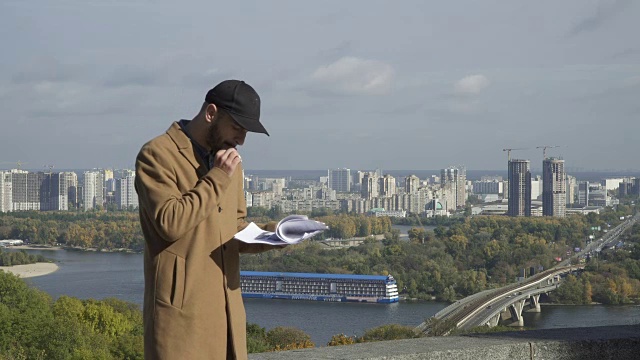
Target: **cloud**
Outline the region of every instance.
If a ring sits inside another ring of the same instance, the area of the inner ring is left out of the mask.
[[[18,85],[33,84],[45,81],[48,82],[63,82],[72,81],[80,76],[84,69],[78,66],[73,66],[69,64],[64,64],[53,58],[49,57],[40,57],[21,65],[19,69],[11,76],[11,85]]]
[[[57,82],[43,81],[19,90],[23,93],[31,93],[34,97],[27,112],[32,117],[73,116],[104,115],[112,115],[132,112],[139,105],[137,100],[141,95],[138,90],[117,90],[97,87],[90,84],[78,82]]]
[[[314,87],[333,93],[345,95],[380,95],[389,93],[394,77],[394,70],[392,66],[383,62],[352,57],[344,57],[326,66],[322,66],[315,70],[311,76],[311,81]]]
[[[627,48],[623,50],[616,53],[611,56],[611,59],[616,60],[629,58],[640,54],[640,48]]]
[[[352,53],[355,47],[355,43],[349,40],[345,40],[332,47],[324,49],[319,50],[316,56],[318,59],[322,59],[322,61],[336,58],[345,56],[345,54]]]
[[[490,84],[489,79],[485,76],[481,74],[476,74],[465,77],[461,79],[454,84],[454,89],[456,94],[461,95],[477,94],[479,93]]]
[[[570,31],[570,35],[577,35],[584,32],[594,31],[623,11],[626,7],[632,3],[632,0],[600,0],[594,14],[579,21]]]
[[[136,65],[122,65],[113,70],[104,80],[104,86],[110,87],[140,86],[145,87],[158,85],[161,81],[163,77],[162,72]]]

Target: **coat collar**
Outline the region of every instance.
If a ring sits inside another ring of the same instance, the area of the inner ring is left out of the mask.
[[[200,159],[199,156],[196,156],[196,152],[194,148],[194,145],[189,137],[184,132],[181,128],[178,122],[174,122],[166,132],[169,137],[173,140],[181,154],[187,159],[198,172],[199,176],[203,176],[207,171],[207,167],[204,163],[204,159]]]

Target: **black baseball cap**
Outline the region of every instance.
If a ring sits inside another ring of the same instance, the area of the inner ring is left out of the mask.
[[[259,121],[260,113],[260,97],[254,89],[243,81],[237,80],[224,80],[206,93],[205,101],[210,104],[214,104],[228,112],[235,121],[241,126],[248,131],[262,133],[269,135],[267,131]]]

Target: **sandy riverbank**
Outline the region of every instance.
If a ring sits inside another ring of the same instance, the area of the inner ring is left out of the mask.
[[[36,264],[17,265],[8,267],[0,266],[0,270],[10,272],[22,278],[26,278],[47,275],[54,272],[58,270],[59,266],[54,263],[34,263]]]
[[[36,245],[20,245],[16,246],[11,246],[10,249],[23,250],[61,250],[64,248],[57,246]]]

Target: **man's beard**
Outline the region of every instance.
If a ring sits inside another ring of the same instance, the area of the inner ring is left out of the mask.
[[[220,150],[227,149],[233,146],[227,145],[221,135],[220,127],[218,122],[213,122],[209,128],[207,135],[207,144],[211,150],[211,153],[214,154]]]

